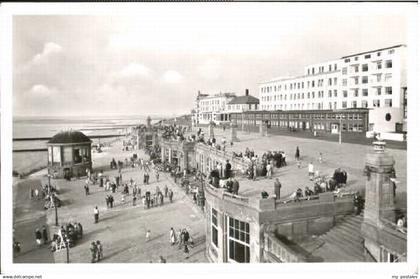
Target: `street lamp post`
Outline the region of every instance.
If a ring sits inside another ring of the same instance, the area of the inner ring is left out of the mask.
[[[66,244],[66,260],[67,264],[70,263],[69,256],[69,242],[67,239]]]
[[[340,114],[339,123],[339,127],[340,125],[339,130],[339,144],[343,143],[342,142],[342,114]]]
[[[55,226],[59,227],[57,226],[59,226],[58,222],[58,218],[57,205],[55,196],[53,197],[51,198],[53,198],[53,202],[55,211]]]

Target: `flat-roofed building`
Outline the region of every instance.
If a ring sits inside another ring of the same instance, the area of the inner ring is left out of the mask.
[[[406,71],[406,45],[397,45],[395,46],[344,56],[338,59],[306,66],[304,70],[304,75],[290,78],[283,78],[273,79],[259,84],[260,110],[331,110],[353,108],[370,108],[368,130],[378,132],[401,132],[406,131],[406,94],[407,90]]]

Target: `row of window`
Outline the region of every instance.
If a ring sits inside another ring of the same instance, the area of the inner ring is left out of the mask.
[[[324,109],[324,103],[318,102],[319,103],[294,104],[290,104],[288,107],[288,104],[272,104],[268,105],[262,104],[261,107],[262,110],[272,110],[270,109],[279,110],[292,110],[315,109],[320,110]],[[359,107],[358,101],[355,100],[350,102],[346,101],[341,101],[341,108],[369,108],[368,100],[361,100]],[[371,107],[381,107],[381,99],[376,99],[372,101],[370,108]],[[384,99],[383,107],[392,107],[392,99]],[[327,107],[325,109],[337,109],[337,102],[329,102]]]
[[[362,57],[364,57],[364,59],[369,59],[375,54],[371,53],[370,54],[366,54]],[[390,54],[390,55],[396,52],[395,51],[394,49],[390,49],[389,51],[388,49],[388,54]],[[353,59],[353,61],[357,61],[360,59],[358,58],[363,56],[355,56],[354,56]],[[349,63],[351,60],[351,58],[347,58],[344,61],[345,63]],[[376,56],[379,57],[381,56],[382,52],[376,52]]]
[[[330,72],[334,70],[335,71],[337,71],[337,64],[333,64],[328,65],[328,72]],[[311,67],[313,68],[308,68],[307,71],[307,75],[312,75],[310,74],[314,75],[315,73],[315,67]],[[317,71],[318,75],[320,73],[324,73],[324,70],[326,70],[326,65],[324,69],[324,66],[319,66],[318,69],[318,73]]]
[[[261,102],[282,101],[288,101],[287,95],[279,94],[281,95],[265,96],[261,96]],[[316,92],[307,92],[306,96],[307,99],[324,98],[324,91],[320,91]],[[291,94],[289,100],[294,100],[305,99],[305,93],[295,93]],[[328,98],[338,97],[338,93],[337,90],[328,90]],[[369,89],[364,87],[361,91],[361,96],[365,97],[369,96]],[[374,87],[374,93],[379,97],[382,93],[382,87]],[[351,90],[353,97],[359,97],[360,90],[357,88]],[[384,90],[385,95],[392,95],[392,87],[385,87],[385,92]],[[349,95],[347,90],[342,90],[342,98],[347,98]]]
[[[285,90],[290,89],[288,90],[299,89],[304,89],[304,82],[292,82],[294,83],[284,84],[283,89]],[[281,91],[282,89],[282,85],[275,86],[265,86],[260,89],[261,93],[267,93]],[[316,83],[318,87],[323,87],[323,79],[319,79],[317,80],[307,81],[307,88],[314,88]],[[330,78],[326,79],[329,86],[337,85],[337,77],[333,77],[335,78]],[[359,73],[359,65],[354,65],[350,66],[351,70],[350,73]],[[361,64],[361,72],[365,72],[369,71],[369,64]],[[393,66],[392,60],[385,60],[385,68],[392,68]],[[382,61],[375,61],[375,69],[378,70],[382,69]],[[348,74],[348,68],[343,66],[342,71],[343,76]],[[367,83],[367,77],[362,77],[362,83]],[[343,85],[346,86],[347,81],[343,79]],[[391,78],[391,76],[388,77]],[[354,83],[357,84],[359,83]]]

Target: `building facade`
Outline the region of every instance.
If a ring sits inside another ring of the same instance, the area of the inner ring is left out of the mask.
[[[198,95],[196,101],[195,116],[194,120],[197,125],[204,124],[208,124],[211,122],[218,124],[225,123],[229,122],[229,115],[227,111],[227,104],[237,96],[233,93],[219,93],[212,95]]]
[[[331,110],[353,108],[366,108],[370,109],[368,130],[378,132],[403,132],[406,126],[406,94],[407,90],[406,71],[406,45],[399,45],[345,56],[335,60],[305,66],[304,75],[290,78],[283,78],[273,79],[259,84],[260,110]]]
[[[354,108],[350,109],[330,110],[294,110],[282,111],[278,110],[274,111],[250,111],[243,113],[231,113],[231,119],[233,123],[241,127],[249,128],[252,130],[258,129],[262,123],[266,125],[272,130],[303,130],[325,132],[336,134],[340,132],[350,132],[363,133],[367,131],[369,122],[368,118],[369,114],[369,110],[365,108]]]
[[[249,95],[249,91],[247,88],[245,91],[245,95],[236,97],[229,102],[226,109],[227,113],[239,113],[249,111],[257,111],[259,108],[259,99],[253,96]]]

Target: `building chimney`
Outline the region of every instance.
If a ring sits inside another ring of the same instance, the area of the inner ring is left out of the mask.
[[[249,94],[249,89],[245,89],[245,96],[248,96]]]

